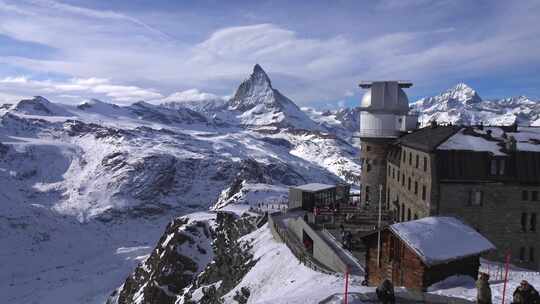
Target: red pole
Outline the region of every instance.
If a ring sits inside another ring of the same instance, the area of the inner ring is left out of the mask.
[[[347,266],[345,274],[345,294],[344,303],[347,304],[348,304],[348,284],[349,270]]]
[[[503,293],[502,304],[506,303],[505,302],[505,296],[507,281],[508,277],[508,273],[510,258],[510,252],[508,251],[506,256],[505,269],[505,275],[503,289]]]

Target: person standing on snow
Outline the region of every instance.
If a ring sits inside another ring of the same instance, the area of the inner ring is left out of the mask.
[[[513,300],[512,304],[540,304],[540,296],[533,286],[532,286],[525,280],[523,280],[513,293]]]
[[[477,299],[476,303],[479,304],[492,304],[492,298],[491,289],[489,285],[489,275],[485,273],[480,273],[480,275],[477,281],[476,280],[477,295]]]
[[[394,304],[395,302],[394,287],[390,280],[386,279],[376,288],[376,294],[379,301],[384,304]]]

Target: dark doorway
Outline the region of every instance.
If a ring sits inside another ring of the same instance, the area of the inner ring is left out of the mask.
[[[303,242],[304,247],[309,254],[313,255],[313,241],[311,237],[303,230],[302,242]]]

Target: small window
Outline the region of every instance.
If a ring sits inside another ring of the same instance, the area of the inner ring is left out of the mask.
[[[409,176],[408,181],[408,189],[410,192],[411,188],[411,179]]]
[[[537,220],[536,213],[531,213],[530,220],[530,231],[536,231],[536,224]]]
[[[369,172],[371,171],[371,165],[372,164],[368,163],[366,165],[366,171]]]
[[[414,216],[414,220],[417,220],[418,218],[418,216],[415,212]]]
[[[409,152],[409,165],[412,166],[412,152]]]
[[[398,169],[397,176],[397,180],[399,183],[400,179],[400,172]]]
[[[424,184],[422,187],[422,200],[424,200],[425,202],[426,198],[426,187]]]
[[[392,176],[391,175],[391,169],[392,168],[388,167],[388,177]]]
[[[366,184],[365,189],[365,201],[368,202],[369,202],[370,198],[370,186],[367,186]]]
[[[405,184],[405,177],[403,173],[402,175],[402,185],[404,188]]]
[[[533,201],[537,201],[539,200],[538,191],[531,191],[531,200]]]
[[[404,204],[402,204],[401,209],[401,221],[403,222],[405,219],[405,208]]]
[[[526,248],[524,247],[520,247],[519,260],[521,261],[525,261],[525,252]]]
[[[395,179],[395,168],[392,168],[392,178]]]
[[[366,151],[370,151],[371,149],[372,148],[368,145],[366,145]]]
[[[497,175],[497,160],[493,159],[491,159],[490,168],[490,174],[493,175]]]
[[[418,168],[419,168],[419,155],[417,154],[416,156],[415,167]]]
[[[498,170],[499,175],[504,175],[505,173],[505,161],[504,159],[500,159],[498,163],[499,166],[498,167],[499,170]]]
[[[478,190],[474,190],[470,192],[470,194],[469,201],[470,205],[477,206],[481,206],[483,203],[483,192]]]
[[[405,163],[406,158],[406,154],[403,150],[402,152],[402,162]]]
[[[419,182],[415,181],[414,186],[414,194],[418,194],[418,183]]]
[[[424,157],[423,159],[424,163],[423,168],[426,173],[427,169],[427,157]]]
[[[411,212],[410,207],[407,212],[407,220],[410,221],[411,219]]]
[[[530,247],[529,250],[529,260],[530,262],[534,262],[535,260],[535,252],[534,247]]]
[[[522,200],[527,201],[528,199],[528,192],[527,190],[523,190],[522,193]]]
[[[524,232],[527,230],[527,213],[523,212],[521,215],[521,231]]]

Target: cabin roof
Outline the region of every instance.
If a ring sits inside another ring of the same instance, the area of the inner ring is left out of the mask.
[[[426,265],[434,265],[478,254],[494,249],[496,248],[492,243],[472,228],[455,218],[449,217],[427,217],[422,219],[394,224],[389,226],[389,229],[414,251]]]
[[[317,183],[310,183],[304,185],[292,187],[290,188],[298,189],[307,192],[316,192],[330,189],[336,187],[336,185],[332,185]]]
[[[397,143],[406,146],[423,151],[428,152],[434,151],[439,145],[457,132],[461,129],[461,127],[451,126],[439,126],[435,127],[426,127],[416,130],[397,139]]]

